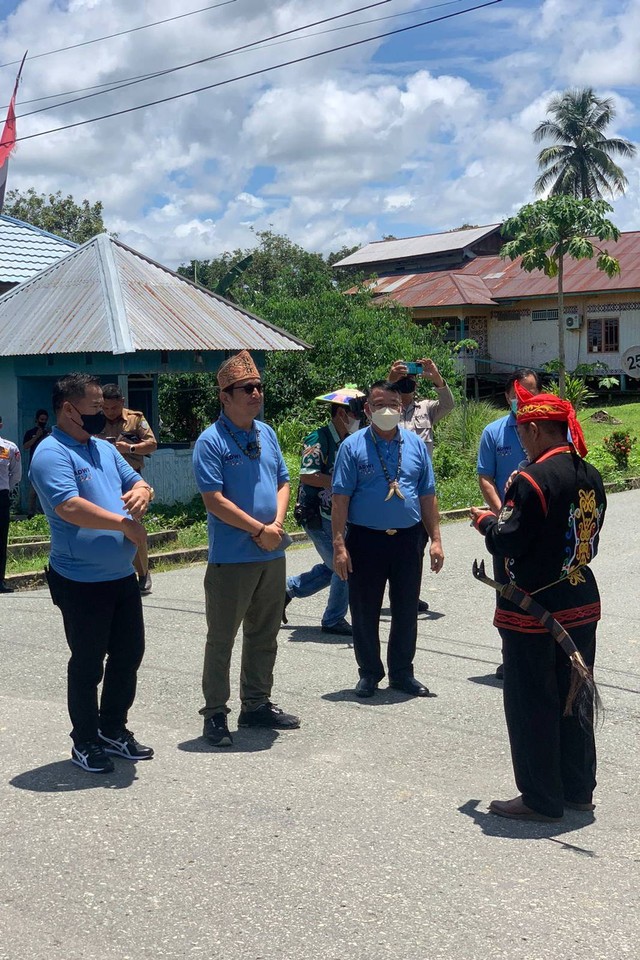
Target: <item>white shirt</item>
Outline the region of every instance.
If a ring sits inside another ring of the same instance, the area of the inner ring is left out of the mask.
[[[19,450],[16,444],[0,437],[0,491],[9,491],[20,482],[22,475],[22,464]]]

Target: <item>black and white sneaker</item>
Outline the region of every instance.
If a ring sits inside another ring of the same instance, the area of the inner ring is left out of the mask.
[[[154,751],[151,747],[147,747],[137,742],[133,733],[124,727],[120,732],[114,736],[110,737],[99,731],[99,737],[104,746],[105,753],[122,757],[126,759],[134,761],[150,759],[154,756]]]
[[[72,744],[71,761],[87,772],[98,773],[106,773],[111,772],[115,769],[113,762],[107,754],[101,743],[97,741],[88,741]]]
[[[220,747],[228,746],[232,745],[232,737],[228,728],[226,714],[221,712],[205,719],[203,727],[203,736],[210,744]]]

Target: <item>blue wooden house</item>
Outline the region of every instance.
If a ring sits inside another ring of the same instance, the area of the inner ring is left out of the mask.
[[[104,382],[118,382],[130,407],[144,411],[157,434],[158,430],[158,375],[162,373],[212,373],[232,352],[249,348],[261,368],[267,351],[306,349],[306,344],[246,310],[179,275],[104,233],[80,246],[0,296],[0,411],[4,418],[4,435],[18,441],[33,423],[37,407],[51,408],[52,385],[57,378],[72,371],[94,373]],[[157,490],[159,502],[186,501],[196,493],[191,473],[190,451],[168,446],[151,456],[145,475]]]

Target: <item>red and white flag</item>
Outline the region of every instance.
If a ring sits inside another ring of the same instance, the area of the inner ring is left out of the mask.
[[[8,172],[9,157],[15,146],[16,142],[16,127],[15,102],[22,70],[26,57],[25,53],[16,78],[13,94],[9,106],[7,116],[0,141],[0,214],[3,209]]]

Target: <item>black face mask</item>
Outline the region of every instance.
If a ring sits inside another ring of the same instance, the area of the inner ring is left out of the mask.
[[[106,418],[103,411],[98,411],[97,413],[89,415],[82,414],[76,407],[72,405],[74,409],[80,415],[82,422],[82,428],[88,435],[95,435],[101,433],[106,424]]]
[[[409,394],[415,392],[416,386],[415,380],[409,377],[403,377],[394,384],[401,394]]]

